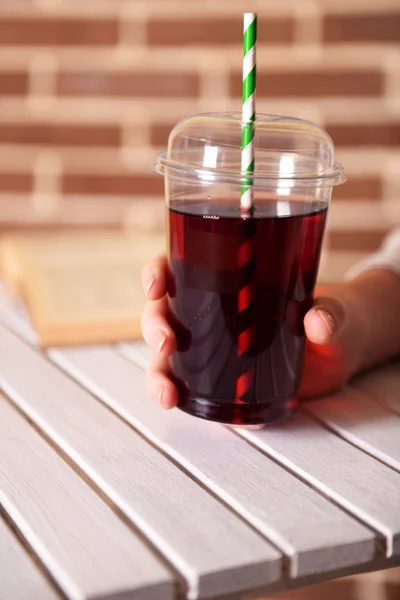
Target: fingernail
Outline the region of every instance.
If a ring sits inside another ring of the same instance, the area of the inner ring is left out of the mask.
[[[150,291],[152,288],[156,280],[155,275],[153,274],[150,281],[149,282],[146,287],[146,295],[148,296]]]
[[[165,331],[161,329],[156,329],[153,339],[154,339],[154,344],[157,350],[157,354],[161,354],[167,340],[167,335]]]
[[[334,320],[330,313],[329,313],[322,309],[316,309],[316,311],[320,317],[323,321],[327,329],[330,336],[331,337],[332,337],[335,331],[336,327],[335,321]]]
[[[160,386],[158,396],[158,400],[161,405],[162,407],[163,405],[163,397],[165,389],[164,386]]]

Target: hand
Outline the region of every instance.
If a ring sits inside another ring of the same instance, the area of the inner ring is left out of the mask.
[[[339,389],[358,371],[391,357],[400,350],[400,323],[398,307],[400,303],[400,283],[395,276],[388,272],[376,269],[362,274],[353,281],[342,283],[332,287],[318,288],[313,306],[305,316],[304,323],[307,340],[302,379],[299,394],[303,398],[326,395]],[[168,359],[177,347],[176,329],[177,322],[169,308],[168,295],[174,294],[174,283],[165,255],[151,261],[143,270],[143,286],[148,300],[142,319],[142,329],[144,338],[157,354],[146,374],[146,381],[150,393],[166,410],[175,407],[178,401],[178,393]],[[388,310],[382,311],[383,305]]]

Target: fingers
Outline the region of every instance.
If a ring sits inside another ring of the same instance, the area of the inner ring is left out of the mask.
[[[171,326],[167,316],[168,312],[168,301],[166,295],[159,300],[151,301],[147,302],[142,318],[142,333],[146,342],[154,351],[158,356],[166,358],[175,352],[177,348],[177,341],[175,333]]]
[[[176,406],[178,402],[178,390],[173,380],[173,375],[170,368],[168,357],[177,350],[177,340],[176,335],[171,325],[171,315],[169,314],[167,294],[171,296],[175,294],[174,281],[165,256],[158,256],[149,262],[144,269],[142,275],[142,283],[145,294],[148,300],[142,317],[142,330],[143,336],[148,345],[154,350],[156,356],[146,374],[146,385],[151,396],[165,409],[170,409]]]
[[[147,300],[159,300],[168,293],[169,295],[173,296],[175,291],[174,281],[165,255],[161,255],[151,260],[144,268],[142,274],[142,284]]]
[[[153,259],[144,267],[142,275],[142,283],[147,299],[152,300],[156,300],[162,298],[167,292],[167,281],[166,277],[167,265],[167,261],[165,256],[158,256]]]
[[[161,405],[164,409],[168,410],[174,408],[178,402],[178,390],[171,378],[171,373],[168,358],[156,357],[150,366],[146,374],[146,384],[149,392],[153,399]]]

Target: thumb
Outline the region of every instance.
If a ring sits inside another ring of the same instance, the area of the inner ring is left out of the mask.
[[[328,290],[324,289],[324,295],[317,295],[311,308],[306,315],[304,321],[305,332],[308,340],[314,344],[321,345],[334,344],[347,354],[361,350],[365,334],[365,323],[363,322],[362,295],[355,284],[350,281],[338,285]]]
[[[317,345],[323,345],[331,343],[336,337],[336,339],[341,335],[346,335],[346,330],[351,324],[351,320],[349,317],[349,308],[347,303],[341,299],[325,296],[317,298],[314,302],[313,306],[306,315],[304,321],[305,332],[308,340]]]
[[[327,393],[339,387],[344,383],[359,369],[364,338],[364,330],[358,308],[357,298],[352,289],[345,283],[332,290],[327,294],[316,298],[312,307],[305,316],[304,323],[307,340],[306,352],[301,389],[301,396],[313,396]]]

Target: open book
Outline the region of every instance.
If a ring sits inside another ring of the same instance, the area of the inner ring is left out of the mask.
[[[67,232],[32,234],[15,234],[4,237],[0,243],[0,266],[2,279],[11,296],[26,303],[32,324],[36,331],[41,347],[63,345],[101,343],[136,339],[140,337],[140,319],[145,300],[141,285],[141,270],[148,259],[165,250],[165,238],[162,234],[122,231],[96,231],[92,232]]]

